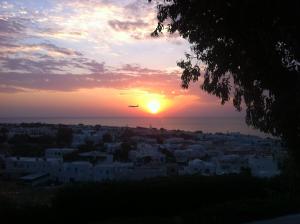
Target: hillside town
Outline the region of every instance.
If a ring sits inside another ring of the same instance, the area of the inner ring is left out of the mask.
[[[100,182],[111,181],[140,180],[157,177],[189,175],[203,175],[210,176],[215,175],[242,174],[260,177],[271,177],[280,174],[280,167],[286,152],[282,147],[279,140],[235,133],[204,133],[200,131],[193,132],[178,130],[172,130],[138,127],[134,128],[128,127],[113,127],[97,125],[61,125],[34,123],[30,124],[0,124],[0,154],[1,176],[11,180],[16,180],[33,185],[46,184],[58,184],[74,182]]]

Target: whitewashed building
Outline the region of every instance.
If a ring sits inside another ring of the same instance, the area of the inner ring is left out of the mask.
[[[99,182],[103,181],[118,180],[125,180],[129,178],[131,176],[133,168],[133,163],[125,163],[119,162],[115,162],[109,164],[101,163],[94,166],[93,173],[93,180]]]
[[[121,148],[121,144],[123,143],[117,142],[116,143],[114,142],[112,143],[105,143],[104,146],[106,152],[110,153],[114,153]]]
[[[262,177],[270,177],[275,176],[280,174],[280,170],[278,169],[278,165],[277,161],[274,160],[272,156],[261,157],[259,156],[253,156],[248,159],[249,167],[253,176]]]
[[[188,162],[188,161],[196,158],[200,158],[206,155],[207,155],[207,153],[204,149],[203,146],[199,145],[192,145],[187,148],[188,149],[180,150],[176,150],[174,151],[174,155],[176,159],[177,162],[181,163]]]
[[[16,127],[9,129],[8,137],[10,138],[16,135],[27,135],[31,137],[36,137],[45,136],[43,135],[54,137],[58,131],[51,127],[47,127],[39,126],[41,127],[37,126],[39,127]]]
[[[103,163],[112,163],[113,161],[113,155],[98,151],[88,151],[90,152],[85,152],[77,154],[81,157],[81,158],[86,160],[91,159],[95,160],[96,161],[101,161]]]
[[[166,166],[154,166],[156,167],[150,166],[142,166],[138,167],[134,167],[134,168],[129,178],[127,179],[132,180],[141,180],[149,178],[159,177],[163,177],[167,176],[167,170]]]
[[[37,157],[39,158],[33,157],[9,157],[5,158],[5,168],[7,173],[10,174],[23,174],[38,173],[45,172],[50,174],[50,176],[54,177],[62,163],[62,160],[59,158],[45,158]]]
[[[186,165],[182,171],[181,169],[180,175],[191,175],[195,174],[208,175],[214,175],[216,172],[216,167],[215,163],[209,162],[204,161],[199,159],[195,159],[190,161],[189,160],[187,167]]]
[[[73,161],[75,162],[70,162],[62,163],[64,164],[60,167],[58,175],[58,180],[62,182],[77,182],[92,181],[93,179],[93,166],[90,162],[82,161]]]
[[[148,144],[138,144],[137,149],[138,150],[131,150],[129,153],[129,159],[134,162],[141,162],[146,158],[150,158],[151,162],[152,163],[156,164],[160,164],[165,163],[165,158],[166,156],[159,151],[157,146],[152,146]]]
[[[227,174],[236,174],[240,173],[242,168],[244,168],[248,167],[248,159],[244,157],[240,157],[239,155],[223,155],[225,156],[218,158],[220,159],[215,160],[216,164],[216,174],[220,175]]]
[[[48,158],[61,158],[65,155],[69,154],[77,150],[78,149],[70,148],[49,148],[45,150],[45,157]]]

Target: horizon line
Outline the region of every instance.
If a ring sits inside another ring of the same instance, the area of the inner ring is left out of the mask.
[[[246,116],[4,116],[0,116],[0,119],[50,119],[65,118],[70,119],[87,118],[91,119],[100,118],[152,118],[156,119],[171,118],[243,118]]]

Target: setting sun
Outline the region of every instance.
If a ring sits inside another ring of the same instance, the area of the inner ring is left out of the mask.
[[[156,100],[151,100],[147,105],[148,108],[151,113],[156,114],[160,109],[160,103]]]

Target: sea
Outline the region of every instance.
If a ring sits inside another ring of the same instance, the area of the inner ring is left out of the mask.
[[[218,132],[227,133],[238,132],[242,134],[258,136],[263,138],[272,136],[261,132],[246,125],[244,117],[175,117],[171,118],[159,117],[39,117],[11,117],[9,118],[0,118],[0,123],[29,123],[36,122],[54,124],[74,124],[97,125],[107,126],[128,127],[142,127],[163,128],[169,130],[201,131],[208,133],[214,133]]]

